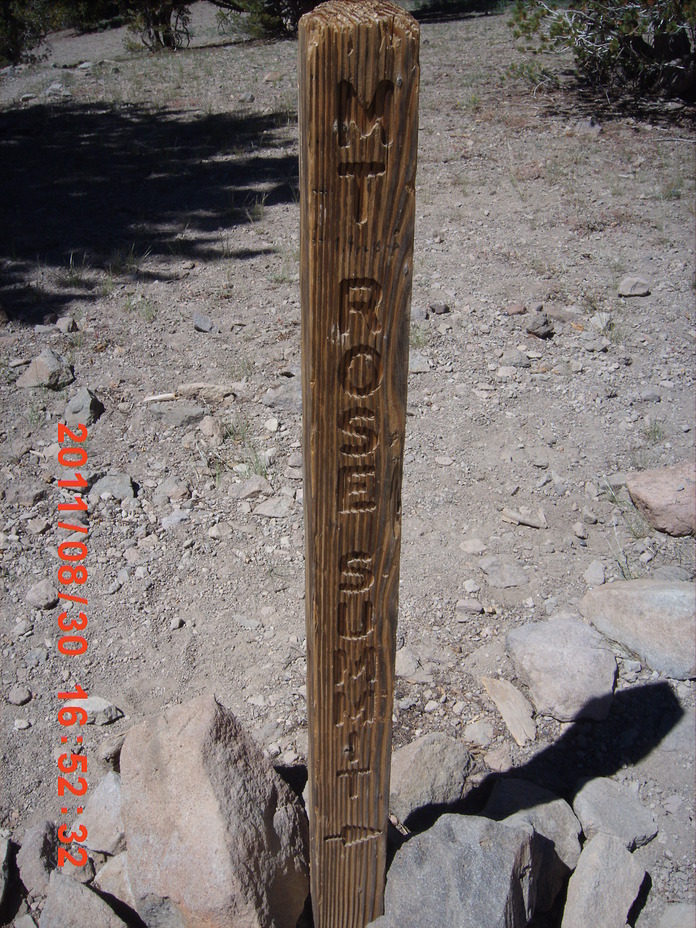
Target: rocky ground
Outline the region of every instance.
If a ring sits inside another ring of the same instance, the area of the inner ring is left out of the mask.
[[[0,237],[2,498],[0,502],[2,735],[0,833],[15,850],[27,828],[48,819],[61,823],[57,760],[62,752],[58,692],[81,685],[95,701],[83,733],[90,792],[118,754],[119,735],[193,697],[214,692],[276,764],[299,767],[307,755],[299,335],[296,42],[224,45],[203,5],[195,10],[193,47],[186,53],[157,57],[124,48],[122,31],[99,36],[57,35],[45,62],[0,73]],[[491,773],[512,770],[573,803],[585,778],[607,780],[653,817],[653,834],[643,843],[620,836],[648,882],[629,920],[639,928],[662,928],[672,905],[694,905],[693,465],[694,453],[694,132],[685,110],[671,102],[641,113],[587,100],[566,89],[544,94],[505,76],[518,57],[502,15],[423,25],[419,164],[394,741],[397,749],[437,732],[467,749],[466,778],[444,797],[477,814],[491,798]],[[69,587],[88,599],[88,653],[71,657],[57,653],[58,545],[69,537],[87,544],[87,582]],[[86,512],[67,517],[57,509],[74,497],[57,483],[73,471],[58,464],[58,422],[88,421]],[[12,863],[3,924],[34,925],[47,887],[26,896]],[[392,802],[402,823],[424,802],[444,799],[425,794]],[[421,775],[403,762],[401,793]],[[59,528],[68,517],[87,532]]]

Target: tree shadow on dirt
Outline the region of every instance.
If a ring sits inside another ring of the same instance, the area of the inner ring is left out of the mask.
[[[146,277],[140,266],[146,258],[216,260],[225,254],[224,232],[236,224],[257,221],[266,206],[297,200],[298,171],[296,154],[291,152],[286,128],[296,122],[293,113],[200,115],[135,105],[68,104],[59,106],[39,105],[0,112],[0,299],[11,317],[24,322],[37,322],[49,311],[57,311],[77,294],[90,298],[87,268]],[[37,265],[47,272],[61,270],[65,293],[45,291],[37,281]],[[159,266],[155,277],[164,277]]]
[[[505,0],[426,0],[417,8],[411,12],[416,21],[429,23],[461,20],[474,16],[504,13]],[[512,6],[512,0],[508,0],[507,6]]]

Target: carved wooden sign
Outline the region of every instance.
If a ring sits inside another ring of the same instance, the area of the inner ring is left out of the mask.
[[[417,146],[419,28],[414,19],[387,0],[330,0],[301,19],[299,37],[300,83],[301,268],[306,557],[311,878],[314,920],[317,928],[362,928],[383,911],[401,527],[401,486],[406,406]]]

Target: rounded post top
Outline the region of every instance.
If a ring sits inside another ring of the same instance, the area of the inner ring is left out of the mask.
[[[390,0],[327,0],[302,17],[300,23],[303,27],[332,26],[342,28],[353,28],[390,20],[406,31],[419,32],[419,24],[408,12]]]

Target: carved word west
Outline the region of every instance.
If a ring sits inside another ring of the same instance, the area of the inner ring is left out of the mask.
[[[380,445],[380,416],[384,370],[382,351],[384,321],[382,291],[376,266],[366,268],[362,257],[362,276],[345,276],[338,284],[340,362],[339,367],[340,397],[337,424],[339,457],[336,483],[339,536],[339,585],[336,624],[337,634],[332,666],[333,718],[341,746],[338,780],[340,800],[336,807],[337,820],[330,823],[326,841],[337,841],[348,847],[379,838],[383,822],[361,820],[358,810],[361,781],[372,773],[370,729],[380,714],[377,651],[375,639],[375,543]],[[368,231],[374,194],[386,173],[393,91],[392,82],[382,81],[368,105],[363,105],[350,82],[342,81],[338,87],[340,111],[337,136],[338,176],[348,202],[352,225],[344,245],[347,250],[361,233]],[[348,818],[338,819],[338,809],[348,810]],[[374,258],[379,260],[378,245]]]

